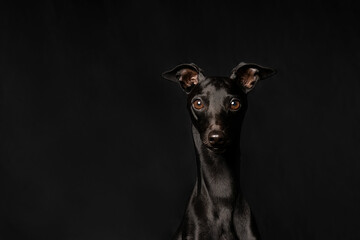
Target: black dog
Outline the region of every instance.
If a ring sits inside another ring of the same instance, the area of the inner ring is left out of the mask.
[[[185,215],[174,239],[186,239],[233,240],[238,239],[242,240],[259,239],[255,223],[248,204],[243,197],[240,187],[239,175],[240,155],[240,133],[241,125],[247,106],[246,94],[253,89],[257,81],[275,75],[275,70],[263,67],[256,64],[241,63],[234,68],[230,77],[205,77],[201,69],[194,64],[182,64],[167,72],[163,73],[163,77],[174,82],[178,82],[187,94],[187,105],[192,121],[193,140],[196,148],[197,170],[197,180],[185,212]]]

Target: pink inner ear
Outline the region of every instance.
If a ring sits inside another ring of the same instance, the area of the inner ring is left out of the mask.
[[[254,75],[258,72],[258,70],[254,68],[250,68],[248,69],[247,69],[243,76],[242,75],[241,81],[244,87],[249,89],[253,88],[256,82],[259,78],[258,75]]]
[[[181,77],[180,75],[179,81],[183,82],[184,83],[186,87],[190,87],[190,86],[198,84],[198,73],[196,71],[189,69],[182,69],[180,73]]]

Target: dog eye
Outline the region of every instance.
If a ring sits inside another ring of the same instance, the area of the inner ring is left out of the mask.
[[[203,102],[199,99],[196,99],[193,103],[193,107],[198,110],[202,109],[204,106]]]
[[[239,100],[235,99],[232,99],[230,102],[230,109],[233,110],[237,110],[239,109],[241,105]]]

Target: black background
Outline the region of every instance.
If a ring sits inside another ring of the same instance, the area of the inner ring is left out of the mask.
[[[1,4],[0,72],[1,90],[1,185],[0,239],[170,239],[180,222],[185,205],[194,184],[196,167],[188,114],[185,108],[185,95],[178,86],[159,77],[162,72],[184,62],[194,62],[209,75],[229,75],[232,68],[242,61],[253,62],[278,69],[277,75],[259,84],[249,95],[249,108],[243,124],[242,139],[242,186],[255,215],[263,239],[360,239],[360,176],[360,124],[360,74],[360,46],[359,10],[354,1],[323,2],[225,1],[215,3],[192,1],[173,2],[169,1],[100,1],[96,3],[84,1],[54,1]]]

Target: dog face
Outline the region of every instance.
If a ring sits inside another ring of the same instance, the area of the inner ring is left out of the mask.
[[[194,64],[182,64],[169,71],[163,73],[163,77],[169,80],[180,83],[180,85],[187,94],[187,105],[193,124],[200,134],[203,145],[214,152],[224,152],[230,145],[238,140],[242,121],[247,107],[246,95],[254,88],[257,81],[267,78],[275,74],[275,70],[254,64],[241,63],[233,69],[230,77],[205,77],[201,69]]]
[[[222,152],[235,141],[239,134],[242,120],[246,110],[246,95],[237,83],[229,78],[215,77],[217,78],[206,78],[194,87],[188,95],[187,105],[193,124],[200,134],[203,144],[212,151],[217,152]]]

